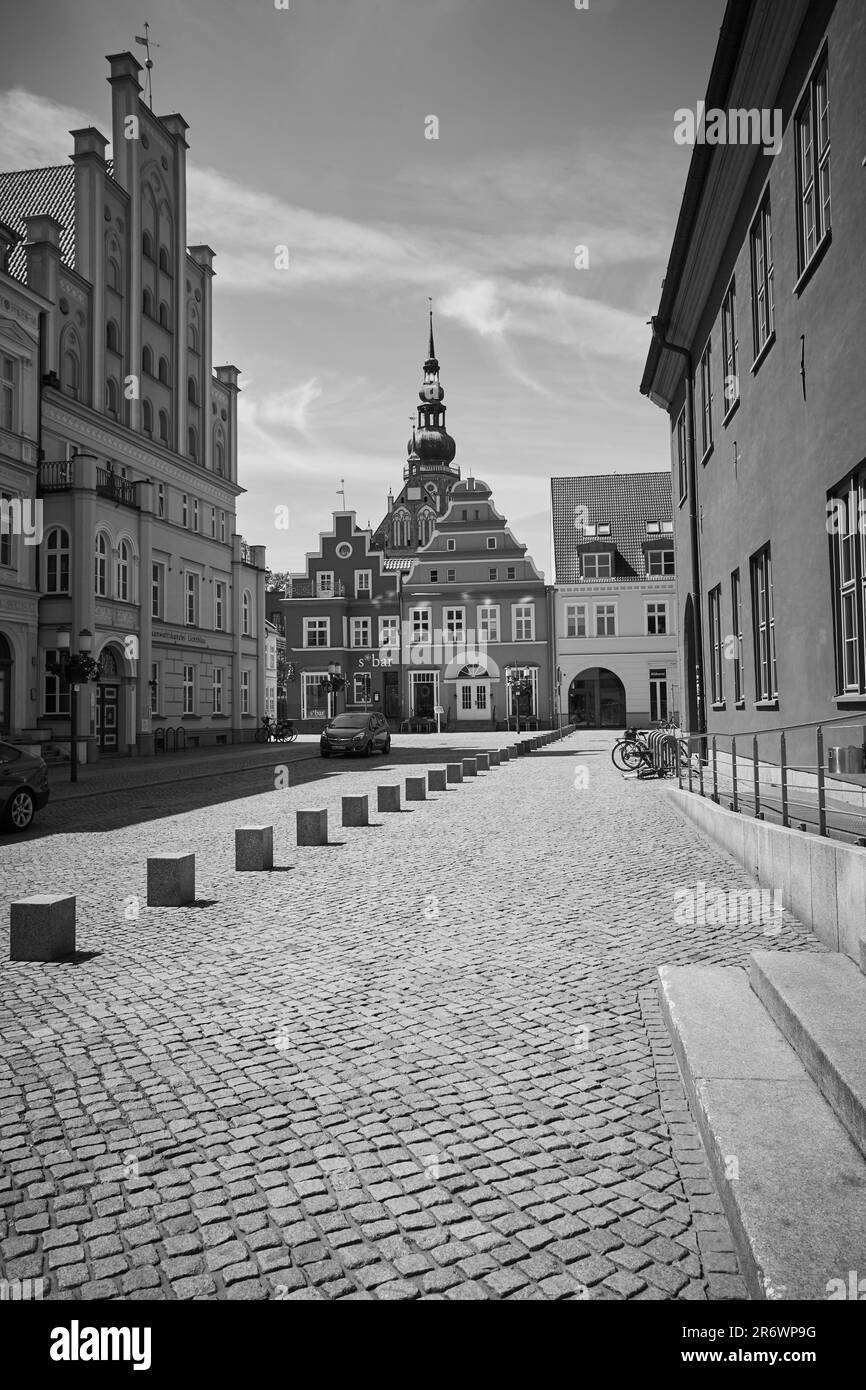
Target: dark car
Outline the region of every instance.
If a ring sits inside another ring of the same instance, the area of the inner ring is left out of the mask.
[[[321,756],[328,757],[337,752],[348,753],[352,752],[369,756],[377,750],[386,754],[390,752],[391,742],[390,730],[385,719],[378,713],[343,713],[330,720],[321,732],[320,747]]]
[[[12,744],[0,742],[0,824],[2,828],[20,832],[29,828],[36,810],[46,805],[50,793],[46,764],[42,758]]]

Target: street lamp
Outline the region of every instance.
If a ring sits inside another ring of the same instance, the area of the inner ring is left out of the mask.
[[[56,636],[56,646],[60,656],[60,661],[47,664],[48,672],[63,678],[70,695],[70,782],[78,781],[77,700],[79,685],[97,679],[100,672],[99,663],[92,657],[93,635],[88,629],[82,629],[78,636],[78,651],[71,652],[71,634],[68,628],[60,628]]]
[[[341,664],[331,661],[328,665],[327,675],[321,676],[320,687],[328,693],[328,718],[332,717],[331,701],[333,696],[333,714],[336,714],[336,694],[346,686],[346,679],[342,673]]]
[[[519,700],[525,695],[531,695],[533,685],[531,668],[512,668],[508,681],[510,689],[510,708],[514,714],[516,722],[516,731],[520,733],[520,723]]]

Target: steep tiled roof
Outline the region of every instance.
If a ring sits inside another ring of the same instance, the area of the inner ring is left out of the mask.
[[[18,231],[22,238],[10,256],[9,273],[24,282],[26,263],[23,239],[25,235],[24,217],[49,213],[64,226],[60,236],[61,260],[67,266],[74,269],[75,215],[74,166],[71,162],[64,165],[0,173],[0,218]],[[108,160],[106,165],[109,178],[113,173],[113,161]]]
[[[670,521],[672,517],[672,493],[670,472],[652,472],[551,478],[556,583],[582,583],[579,556],[587,544],[579,545],[582,533],[575,528],[575,507],[586,507],[585,520],[591,524],[610,523],[610,535],[599,539],[616,546],[615,578],[644,578],[645,572],[642,544],[647,539],[646,521]]]

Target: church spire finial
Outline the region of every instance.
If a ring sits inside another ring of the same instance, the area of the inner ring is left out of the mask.
[[[430,306],[429,311],[429,344],[428,357],[430,361],[435,360],[435,353],[433,333],[432,308],[432,298],[428,297],[428,302]]]

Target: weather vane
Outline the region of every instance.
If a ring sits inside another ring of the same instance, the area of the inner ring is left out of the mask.
[[[344,513],[346,509],[345,488],[345,480],[341,478],[341,485],[340,489],[337,489],[337,494],[342,496],[343,509]]]
[[[144,23],[144,36],[135,35],[135,42],[144,47],[147,55],[145,65],[146,72],[145,95],[151,110],[153,109],[152,92],[152,70],[154,65],[150,55],[150,48],[161,46],[149,38],[149,22]]]

